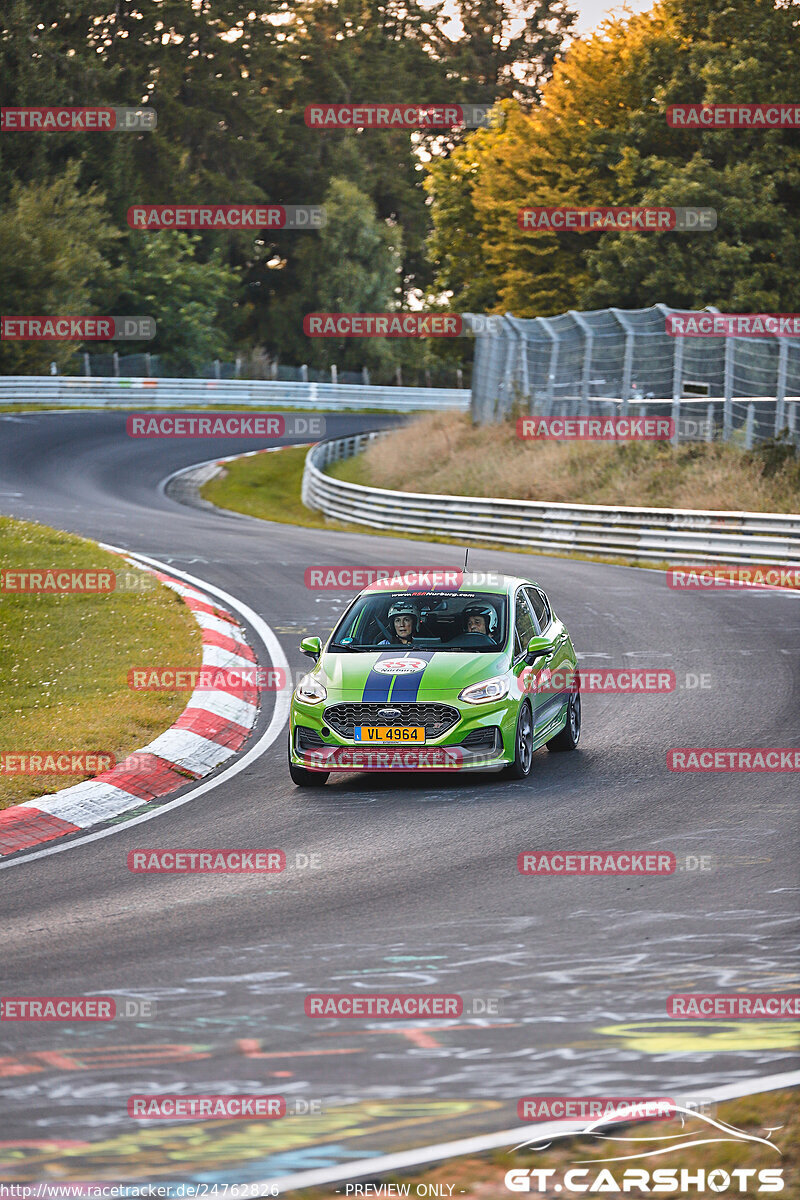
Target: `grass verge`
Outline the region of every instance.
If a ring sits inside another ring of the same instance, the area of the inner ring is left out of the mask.
[[[607,1160],[643,1149],[641,1143],[602,1142],[593,1137],[560,1140],[544,1151],[501,1151],[455,1158],[426,1169],[382,1176],[381,1183],[409,1186],[408,1196],[473,1196],[485,1200],[507,1200],[515,1194],[504,1185],[505,1172],[513,1168],[555,1170],[540,1191],[537,1177],[531,1178],[529,1197],[546,1197],[607,1194],[639,1197],[653,1194],[652,1171],[669,1168],[694,1174],[703,1168],[706,1181],[710,1172],[718,1169],[729,1174],[728,1188],[701,1189],[690,1184],[688,1190],[656,1188],[662,1195],[718,1196],[766,1194],[755,1175],[749,1177],[741,1193],[734,1170],[782,1169],[784,1189],[779,1193],[784,1200],[799,1200],[798,1168],[800,1157],[800,1109],[797,1092],[785,1091],[760,1094],[720,1104],[715,1117],[749,1134],[766,1137],[765,1130],[776,1130],[769,1136],[781,1153],[751,1142],[732,1140],[690,1147],[680,1151],[634,1162],[606,1162],[617,1187],[590,1188]],[[643,1138],[694,1134],[706,1138],[727,1136],[701,1120],[687,1118],[685,1129],[677,1119],[616,1127],[615,1136]],[[285,1193],[311,1200],[342,1200],[343,1185]],[[642,1168],[650,1172],[650,1189],[630,1185],[620,1192],[624,1169]],[[561,1182],[565,1172],[571,1169],[589,1172],[576,1178],[581,1191],[573,1190]],[[716,1176],[714,1183],[722,1183],[723,1176]],[[531,1136],[535,1136],[535,1124],[530,1125]]]
[[[124,589],[102,594],[13,594],[0,591],[0,753],[99,751],[112,754],[118,760],[147,743],[172,724],[188,703],[187,692],[134,692],[126,686],[131,666],[200,666],[202,638],[194,618],[177,594],[160,584],[149,574],[129,569],[121,559],[87,540],[37,524],[0,516],[0,564],[3,569],[67,568],[104,569],[124,572]],[[11,775],[0,772],[0,809],[79,783],[88,775]]]

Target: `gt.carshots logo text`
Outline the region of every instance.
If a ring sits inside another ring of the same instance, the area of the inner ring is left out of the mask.
[[[763,1194],[784,1191],[783,1168],[735,1168],[729,1171],[719,1167],[708,1171],[703,1168],[656,1168],[652,1170],[636,1167],[610,1169],[606,1168],[590,1170],[584,1167],[567,1169],[561,1176],[555,1168],[513,1168],[505,1173],[504,1185],[511,1192],[535,1192],[553,1195],[552,1188],[571,1193],[659,1194],[676,1196],[718,1194],[730,1191],[739,1195],[746,1193],[751,1182],[758,1182],[757,1192]]]
[[[304,1000],[305,1015],[312,1018],[337,1017],[371,1017],[394,1018],[421,1017],[453,1017],[463,1015],[463,1001],[460,995],[399,994],[395,993],[376,994],[362,993],[351,994],[315,993],[306,996]]]
[[[335,338],[348,337],[458,337],[464,332],[464,323],[461,314],[407,312],[386,312],[382,313],[314,313],[304,315],[303,329],[306,336]]]
[[[288,230],[319,229],[326,225],[326,209],[321,205],[304,205],[193,204],[189,205],[133,205],[127,210],[127,223],[132,228],[146,231],[164,229],[225,229],[244,230],[279,229]]]
[[[700,129],[767,129],[800,127],[800,103],[751,103],[745,104],[731,103],[703,104],[691,103],[669,105],[666,114],[667,124],[673,128]]]
[[[666,315],[665,332],[671,337],[800,337],[800,313],[773,313],[737,314],[682,312],[673,312]]]
[[[590,440],[637,440],[650,441],[671,439],[675,432],[675,423],[672,418],[658,417],[608,417],[604,418],[584,416],[540,416],[518,418],[516,430],[519,439]]]
[[[111,997],[96,996],[86,997],[41,996],[37,997],[0,997],[0,1020],[26,1021],[30,1020],[57,1021],[82,1021],[97,1020],[104,1021],[113,1020],[116,1015],[116,1001]]]
[[[60,107],[46,106],[42,107],[0,107],[0,132],[110,132],[153,131],[157,125],[157,111],[148,107]]]
[[[157,328],[155,320],[149,316],[4,316],[0,317],[0,340],[37,341],[69,341],[150,340],[156,336]]]
[[[775,747],[771,748],[717,747],[696,748],[675,748],[668,750],[666,758],[668,770],[675,772],[687,771],[698,772],[800,772],[800,748]]]
[[[89,752],[79,751],[29,751],[16,752],[0,752],[0,775],[97,775],[113,769],[117,763],[114,754],[96,751]]]
[[[677,860],[673,852],[639,851],[592,851],[541,850],[522,852],[518,855],[517,864],[519,873],[529,875],[564,876],[617,876],[670,875],[676,872]]]
[[[586,233],[607,231],[644,232],[700,232],[712,230],[717,226],[717,214],[714,208],[604,206],[585,208],[557,207],[526,207],[518,211],[517,223],[521,230]]]
[[[127,1116],[138,1119],[174,1119],[178,1118],[215,1119],[247,1118],[252,1119],[277,1119],[285,1116],[287,1112],[286,1099],[281,1095],[227,1094],[206,1095],[162,1094],[158,1095],[132,1095],[127,1102]]]
[[[140,413],[127,416],[126,431],[129,437],[158,438],[244,437],[248,436],[286,438],[304,436],[316,439],[325,435],[325,418],[317,416],[294,416],[275,413],[259,414],[236,413],[228,414],[204,414]]]
[[[306,106],[304,114],[305,124],[310,128],[323,130],[338,129],[401,129],[424,130],[460,128],[474,128],[502,123],[503,112],[492,113],[492,104],[462,104],[363,102],[358,104],[337,104],[317,103]]]

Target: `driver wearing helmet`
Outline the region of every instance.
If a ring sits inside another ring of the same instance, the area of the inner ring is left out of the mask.
[[[393,633],[392,641],[385,639],[378,645],[389,645],[394,644],[411,645],[418,633],[419,621],[419,615],[416,607],[412,602],[405,600],[398,600],[390,606],[387,616]]]
[[[463,610],[464,626],[464,632],[471,634],[475,633],[493,638],[497,627],[497,613],[493,606],[488,604],[473,604],[468,606]]]

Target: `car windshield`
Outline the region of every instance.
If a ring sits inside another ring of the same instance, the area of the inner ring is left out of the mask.
[[[435,591],[417,593],[389,590],[360,596],[335,628],[328,650],[339,652],[366,652],[387,647],[408,647],[459,652],[492,652],[504,645],[506,639],[507,600],[505,595],[479,592],[457,592]]]

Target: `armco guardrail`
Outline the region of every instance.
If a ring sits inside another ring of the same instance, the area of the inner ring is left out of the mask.
[[[469,543],[477,541],[549,551],[568,552],[656,561],[705,562],[758,562],[800,565],[800,515],[647,508],[616,508],[585,504],[565,505],[546,502],[420,494],[372,488],[340,481],[324,473],[325,464],[360,453],[370,441],[385,434],[371,433],[322,442],[311,448],[306,458],[301,497],[305,505],[341,521],[403,532],[447,536]]]
[[[204,404],[222,405],[288,407],[329,411],[340,409],[383,409],[390,412],[469,409],[470,394],[468,390],[260,380],[232,380],[116,378],[53,376],[0,376],[0,405],[31,404],[54,407],[76,404],[100,408],[118,406],[145,408],[164,406],[193,408]]]

